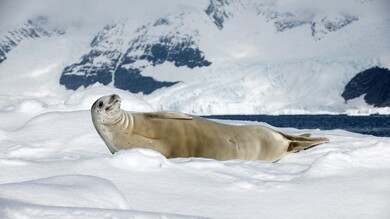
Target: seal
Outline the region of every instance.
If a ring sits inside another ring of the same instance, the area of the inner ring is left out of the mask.
[[[132,112],[128,112],[121,109],[121,99],[117,94],[100,97],[92,106],[91,110],[92,120],[97,131],[111,152],[112,153],[122,150],[133,148],[145,148],[152,149],[159,152],[168,158],[185,157],[201,157],[219,160],[241,159],[246,160],[262,160],[270,162],[275,162],[290,153],[296,152],[317,145],[328,142],[328,138],[312,138],[308,133],[300,136],[294,136],[282,133],[267,127],[259,125],[229,125],[216,122],[199,117],[177,112],[154,112],[148,113]]]

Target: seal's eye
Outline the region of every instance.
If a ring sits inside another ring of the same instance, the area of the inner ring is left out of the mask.
[[[98,107],[101,108],[103,107],[103,102],[101,101],[98,103]]]

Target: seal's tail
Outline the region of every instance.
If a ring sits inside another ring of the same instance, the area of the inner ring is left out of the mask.
[[[324,138],[318,137],[320,138],[314,138],[310,137],[310,134],[305,134],[298,136],[292,136],[284,134],[283,134],[289,141],[290,139],[290,144],[287,150],[287,152],[297,152],[301,150],[305,149],[321,144],[329,142],[329,140],[328,138]]]

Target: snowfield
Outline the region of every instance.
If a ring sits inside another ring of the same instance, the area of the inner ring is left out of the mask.
[[[112,155],[95,130],[92,123],[89,108],[98,97],[112,93],[117,93],[122,97],[124,109],[135,111],[150,111],[154,109],[138,96],[113,88],[97,86],[71,94],[64,103],[50,103],[38,98],[29,100],[22,100],[19,104],[3,107],[0,111],[0,218],[185,218],[190,217],[225,218],[387,218],[390,214],[390,138],[369,136],[338,130],[325,131],[317,130],[300,130],[289,128],[273,128],[291,134],[311,133],[315,136],[329,137],[330,143],[292,154],[275,163],[268,163],[261,161],[246,161],[240,160],[220,161],[198,158],[185,158],[167,159],[157,152],[144,149],[136,149],[121,151]],[[236,125],[257,123],[242,121],[218,121]]]

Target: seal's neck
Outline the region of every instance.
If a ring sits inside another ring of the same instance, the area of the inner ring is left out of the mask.
[[[131,114],[126,112],[122,110],[118,110],[120,111],[113,116],[112,116],[108,125],[114,125],[117,127],[122,127],[128,129],[132,129],[133,127],[133,119]]]

